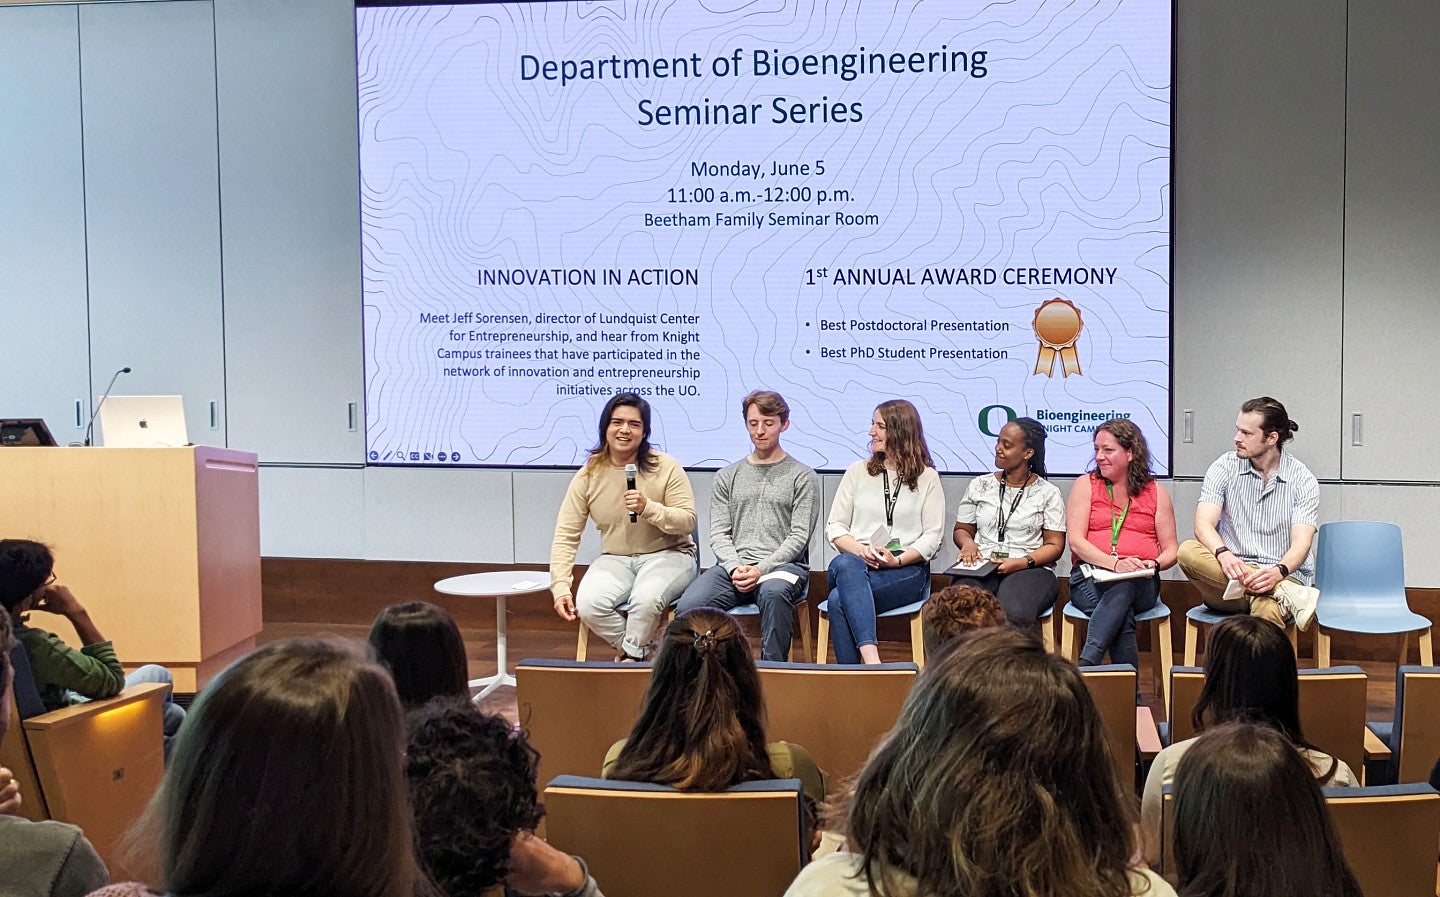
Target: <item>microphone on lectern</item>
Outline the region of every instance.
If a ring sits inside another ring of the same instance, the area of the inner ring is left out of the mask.
[[[115,372],[100,400],[96,405],[87,424],[84,446],[91,446],[94,422],[99,411],[108,397],[116,381],[120,375],[132,372],[132,367],[125,366]]]
[[[625,469],[627,485],[627,491],[633,491],[636,489],[637,471],[637,466],[633,463],[625,465]],[[637,521],[637,514],[632,510],[629,514],[629,520],[633,523]]]

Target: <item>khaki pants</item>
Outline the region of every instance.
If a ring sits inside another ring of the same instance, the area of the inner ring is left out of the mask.
[[[1188,540],[1179,545],[1178,562],[1181,569],[1202,597],[1207,608],[1222,614],[1247,613],[1267,620],[1283,628],[1287,626],[1288,620],[1287,612],[1272,595],[1258,595],[1247,593],[1238,599],[1222,602],[1221,597],[1229,582],[1215,554],[1196,540]],[[1249,570],[1259,569],[1256,565],[1247,564]]]

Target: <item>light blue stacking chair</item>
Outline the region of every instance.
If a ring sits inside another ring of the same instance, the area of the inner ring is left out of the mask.
[[[1214,626],[1233,614],[1223,614],[1215,612],[1202,603],[1186,611],[1185,638],[1183,656],[1183,664],[1188,667],[1196,666],[1198,651],[1198,639],[1201,626]],[[1287,635],[1298,658],[1298,631],[1292,622],[1286,626]]]
[[[801,638],[802,653],[796,659],[792,636],[792,644],[789,655],[791,661],[807,663],[813,659],[812,638],[808,611],[809,579],[807,574],[799,599],[793,606],[794,624]],[[731,608],[727,612],[735,617],[753,616],[757,617],[761,614],[758,603],[752,602]]]
[[[1170,671],[1173,665],[1173,654],[1170,618],[1170,609],[1161,599],[1154,607],[1135,616],[1136,625],[1151,624],[1155,687],[1162,699],[1162,706],[1169,707]],[[1089,615],[1067,601],[1062,613],[1061,654],[1073,663],[1078,663],[1080,647],[1075,624],[1082,621],[1088,624]]]
[[[931,596],[931,586],[927,579],[924,597],[920,600],[877,614],[877,619],[908,617],[910,624],[910,634],[913,662],[922,670],[925,665],[925,653],[920,611]],[[816,663],[828,663],[830,645],[828,611],[828,598],[818,605],[819,617],[818,632],[816,642]]]
[[[1322,524],[1318,534],[1316,585],[1320,592],[1316,616],[1316,665],[1322,668],[1330,666],[1330,631],[1400,636],[1398,664],[1407,663],[1410,633],[1418,631],[1422,666],[1433,666],[1430,620],[1411,611],[1406,600],[1401,528],[1393,524],[1375,521],[1343,521]]]

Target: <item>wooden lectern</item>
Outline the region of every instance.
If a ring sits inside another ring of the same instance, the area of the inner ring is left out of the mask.
[[[177,692],[195,692],[228,663],[253,649],[261,623],[257,455],[221,448],[196,446],[181,448],[16,447],[0,449],[0,537],[35,539],[49,544],[55,552],[57,580],[74,590],[127,669],[154,662],[172,670]],[[78,647],[74,630],[63,617],[35,612],[31,624],[51,630]]]

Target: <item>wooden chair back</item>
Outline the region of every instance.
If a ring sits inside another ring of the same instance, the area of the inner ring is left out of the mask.
[[[1358,777],[1363,772],[1367,680],[1363,670],[1355,666],[1299,670],[1299,721],[1307,740],[1317,748],[1346,762]],[[1191,716],[1204,684],[1204,671],[1198,668],[1176,667],[1172,670],[1171,705],[1169,716],[1170,744],[1196,736]]]
[[[689,897],[781,897],[800,870],[807,858],[800,782],[796,779],[749,782],[720,793],[682,792],[663,786],[561,775],[544,789],[548,841],[561,850],[584,857],[594,877],[606,892],[634,897],[671,897],[679,891]]]
[[[1440,834],[1440,795],[1426,783],[1368,788],[1325,788],[1327,806],[1341,840],[1344,852],[1364,894],[1389,897],[1430,897],[1436,890],[1436,847]]]
[[[4,737],[0,741],[0,766],[11,770],[23,799],[19,815],[32,821],[42,821],[50,818],[35,770],[34,762],[26,741],[12,689],[7,705],[8,723]]]
[[[67,707],[24,720],[21,726],[34,764],[35,777],[51,818],[80,826],[117,878],[124,870],[117,847],[122,833],[140,814],[160,784],[164,769],[162,726],[163,699],[169,687],[155,682],[126,687],[117,697]]]
[[[1137,750],[1136,719],[1136,697],[1138,685],[1138,671],[1130,664],[1114,664],[1081,668],[1082,676],[1100,715],[1107,740],[1120,781],[1128,787],[1135,781]]]
[[[528,733],[530,744],[540,752],[539,784],[559,775],[599,776],[605,754],[613,743],[627,737],[641,710],[651,676],[650,664],[527,659],[515,668],[518,721]]]
[[[783,740],[805,747],[833,784],[839,786],[862,768],[872,750],[893,726],[919,668],[913,663],[894,663],[863,667],[823,664],[796,664],[760,661],[758,665],[767,716],[766,734],[770,741]]]
[[[1396,716],[1397,730],[1394,745],[1398,757],[1397,782],[1402,783],[1427,782],[1436,759],[1440,757],[1440,668],[1407,666],[1401,668],[1397,694],[1399,705]]]

